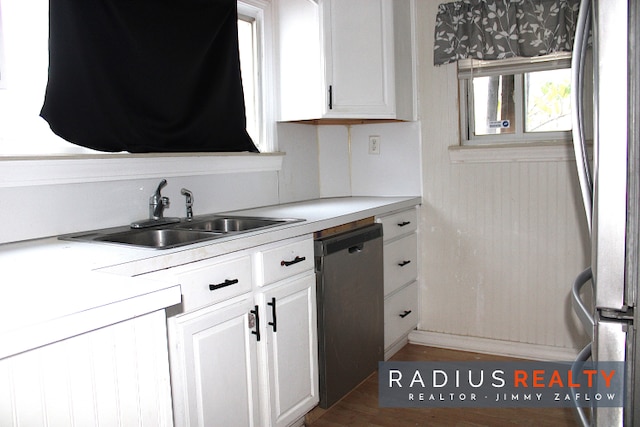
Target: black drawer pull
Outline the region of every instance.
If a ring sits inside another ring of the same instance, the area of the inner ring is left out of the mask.
[[[408,225],[412,223],[409,221],[403,221],[403,222],[396,224],[400,227],[403,227]]]
[[[281,261],[281,266],[285,266],[286,267],[302,262],[306,260],[306,257],[295,256],[297,257],[291,261],[284,261],[286,260]]]
[[[277,327],[276,306],[276,298],[273,296],[271,302],[266,303],[269,307],[270,305],[272,309],[272,314],[273,322],[268,322],[268,326],[269,325],[273,327],[273,333],[277,332]]]
[[[256,335],[256,340],[260,342],[260,325],[259,312],[259,308],[256,304],[254,309],[249,312],[255,316],[255,330],[250,332],[255,335]]]
[[[239,283],[239,279],[235,279],[231,280],[227,279],[222,283],[218,284],[210,284],[209,286],[209,290],[211,291],[215,290],[229,286]]]
[[[406,317],[413,312],[411,311],[413,310],[405,310],[404,313],[403,313],[399,315],[401,318],[405,318]]]
[[[399,267],[403,267],[411,263],[411,261],[410,260],[406,260],[400,263],[398,263],[398,265]]]

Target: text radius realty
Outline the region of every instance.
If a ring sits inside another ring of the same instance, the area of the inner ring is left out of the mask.
[[[431,375],[425,376],[431,380],[428,386],[425,382],[424,376],[419,370],[415,370],[408,383],[401,370],[391,369],[388,372],[388,386],[391,390],[396,387],[401,388],[405,387],[412,388],[416,387],[425,388],[464,387],[479,388],[489,386],[495,388],[502,388],[507,386],[506,371],[501,369],[491,370],[489,375],[485,375],[485,370],[467,370],[466,375],[458,369],[453,372],[437,369],[431,370]],[[530,371],[522,369],[514,369],[510,376],[513,382],[512,387],[517,388],[552,388],[556,387],[563,388],[580,388],[585,386],[591,388],[596,387],[596,382],[602,379],[606,388],[610,388],[612,381],[617,373],[616,369],[610,371],[591,369],[584,369],[576,373],[570,369],[565,371],[556,369],[550,371],[543,369],[534,369]],[[490,383],[485,384],[485,377],[489,378]]]

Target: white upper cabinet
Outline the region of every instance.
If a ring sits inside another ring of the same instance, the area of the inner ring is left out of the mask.
[[[279,0],[277,4],[280,93],[280,121],[327,119],[386,119],[415,120],[415,94],[412,11],[413,1],[373,0],[321,0],[317,3],[310,0]]]
[[[394,70],[393,63],[394,58],[393,45],[393,12],[391,0],[324,0],[322,10],[323,36],[325,51],[325,78],[328,95],[328,107],[325,111],[325,117],[356,117],[393,118],[395,110]]]

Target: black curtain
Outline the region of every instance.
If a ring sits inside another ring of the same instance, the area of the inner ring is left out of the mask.
[[[106,152],[128,151],[133,153],[154,152],[199,152],[258,151],[245,130],[246,121],[239,63],[236,0],[50,0],[49,77],[41,115],[56,134],[75,144]]]

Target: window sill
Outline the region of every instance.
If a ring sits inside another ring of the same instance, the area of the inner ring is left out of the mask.
[[[40,157],[0,157],[0,188],[113,181],[139,179],[210,175],[217,174],[275,171],[281,170],[284,153],[277,152],[260,154],[246,153],[190,153],[77,155]]]
[[[485,145],[449,146],[448,149],[449,155],[451,163],[486,163],[509,162],[528,162],[571,161],[575,160],[572,144],[564,142],[560,143],[544,142],[530,143]]]

